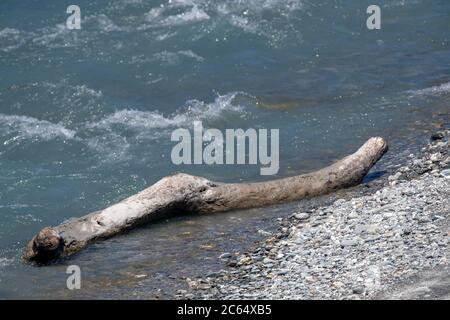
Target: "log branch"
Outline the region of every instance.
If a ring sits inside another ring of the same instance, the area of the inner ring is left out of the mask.
[[[354,153],[323,169],[307,174],[264,182],[252,183],[220,183],[211,181],[204,178],[185,174],[178,174],[164,178],[145,190],[103,210],[92,213],[80,218],[72,220],[55,227],[47,227],[42,230],[28,243],[23,256],[24,260],[45,264],[55,260],[60,257],[67,256],[79,251],[93,241],[109,238],[119,233],[137,226],[166,216],[170,213],[212,213],[238,209],[267,206],[279,203],[297,200],[328,193],[338,189],[358,185],[371,168],[383,155],[388,150],[387,143],[381,138],[371,138]]]

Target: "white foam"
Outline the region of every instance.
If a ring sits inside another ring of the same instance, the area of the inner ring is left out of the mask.
[[[20,140],[38,137],[41,140],[49,140],[57,138],[72,139],[75,137],[76,132],[72,130],[68,129],[61,125],[38,119],[32,117],[16,115],[10,115],[0,114],[0,133],[3,135],[13,135],[15,136],[5,141],[3,145],[7,145],[15,141]]]
[[[419,3],[419,1],[417,0],[399,0],[395,1],[392,1],[388,3],[387,3],[383,6],[386,8],[403,7],[409,5],[414,5]]]
[[[104,14],[100,14],[97,16],[93,16],[92,19],[96,20],[97,23],[100,30],[104,32],[125,31],[130,31],[130,29],[129,28],[116,25],[109,17]]]
[[[26,43],[29,38],[30,38],[30,34],[13,28],[7,28],[0,30],[0,51],[7,52],[5,53],[11,52],[19,48]]]
[[[69,45],[69,43],[65,41],[65,36],[68,35],[70,31],[66,28],[66,26],[62,24],[59,24],[54,27],[42,29],[40,31],[40,35],[33,38],[32,41],[35,44],[43,46],[56,48],[57,47],[65,47]],[[66,43],[61,43],[58,45],[57,40],[59,40]]]
[[[410,93],[414,96],[421,95],[427,95],[425,96],[434,95],[439,95],[446,94],[450,93],[450,82],[448,82],[440,85],[418,90],[408,91]]]
[[[111,130],[113,126],[118,125],[123,125],[130,128],[141,129],[147,129],[164,128],[175,124],[178,122],[174,117],[173,119],[164,117],[163,115],[157,112],[148,112],[130,109],[119,110],[96,123],[92,123],[90,127]]]
[[[94,137],[87,139],[86,143],[89,148],[97,153],[101,156],[101,162],[108,163],[127,160],[131,157],[129,150],[131,146],[126,137],[120,135],[112,132],[107,132],[106,134],[94,136]]]
[[[246,95],[243,93],[229,93],[229,94],[218,96],[213,103],[207,103],[197,100],[193,100],[187,101],[183,111],[173,114],[169,116],[165,116],[159,112],[155,111],[142,111],[130,109],[124,109],[116,112],[97,122],[88,124],[90,128],[102,129],[111,131],[116,126],[123,126],[128,129],[141,130],[157,129],[187,125],[191,125],[194,120],[213,120],[223,116],[223,112],[244,112],[241,106],[232,103],[237,95]]]
[[[175,52],[164,51],[154,54],[155,58],[168,64],[173,65],[177,64],[180,62],[180,58],[185,57],[187,57],[195,60],[199,62],[203,62],[205,59],[197,54],[190,50],[184,50]]]
[[[169,133],[172,128],[183,126],[189,127],[193,125],[193,120],[202,120],[206,124],[210,121],[223,117],[229,112],[235,114],[244,115],[245,112],[241,106],[233,104],[233,101],[237,95],[246,95],[242,93],[230,93],[225,95],[219,96],[211,103],[207,103],[197,100],[193,100],[187,101],[185,105],[180,111],[170,115],[165,115],[157,111],[143,111],[131,109],[127,109],[119,110],[105,117],[99,121],[87,123],[84,129],[89,132],[90,137],[85,139],[87,146],[95,152],[101,155],[101,163],[108,163],[128,160],[132,155],[132,148],[144,140],[156,140]]]
[[[151,24],[149,25],[143,25],[138,28],[139,30],[143,30],[154,27],[175,27],[193,23],[210,19],[210,16],[202,9],[197,5],[190,2],[176,2],[172,1],[166,6],[164,6],[153,8],[145,14],[145,20]],[[178,14],[166,16],[166,13],[173,8],[186,8],[185,11]]]
[[[85,96],[93,98],[103,98],[103,94],[101,90],[97,91],[84,85],[70,85],[66,79],[62,79],[61,81],[56,83],[48,82],[43,82],[42,85],[45,88],[50,89],[54,89],[69,90],[73,96],[79,97],[81,96]]]
[[[41,28],[34,31],[27,31],[7,28],[0,31],[0,44],[1,42],[0,50],[7,52],[15,50],[26,44],[51,48],[74,47],[82,42],[77,41],[78,37],[74,37],[74,33],[67,29],[66,25],[61,23],[54,26]]]
[[[164,11],[164,7],[156,7],[158,8],[153,8],[148,12],[144,15],[146,20],[150,22],[156,21],[155,20],[160,18]]]
[[[255,34],[267,38],[270,44],[280,42],[288,36],[302,37],[294,31],[285,22],[290,19],[291,13],[303,8],[305,0],[258,0],[236,1],[184,0],[170,0],[151,9],[145,13],[124,17],[119,25],[108,16],[103,13],[83,17],[83,33],[74,33],[67,29],[63,23],[50,27],[46,27],[31,31],[19,30],[11,28],[0,29],[0,51],[11,52],[25,45],[42,46],[49,48],[79,47],[88,54],[85,44],[95,42],[101,38],[107,33],[118,32],[126,32],[133,33],[139,31],[154,30],[152,38],[160,42],[177,34],[179,27],[189,26],[196,23],[210,21],[203,30],[199,30],[191,36],[194,41],[211,32],[212,28],[224,21],[233,27],[248,33]],[[142,5],[142,0],[126,0],[120,4],[109,6],[113,16],[125,9],[125,5]],[[272,12],[274,17],[269,20],[265,17],[267,11]],[[287,27],[280,27],[278,22],[282,22]]]
[[[9,52],[19,48],[24,44],[28,43],[49,48],[60,48],[73,47],[84,44],[87,41],[95,41],[101,33],[102,34],[117,31],[127,31],[131,32],[136,29],[126,26],[117,26],[109,17],[104,14],[98,14],[98,15],[83,17],[83,24],[93,23],[93,27],[86,27],[86,31],[83,33],[83,37],[79,37],[65,26],[65,24],[61,23],[54,26],[41,28],[31,32],[8,28],[0,30],[0,51]]]
[[[195,53],[191,50],[181,50],[183,51],[178,51],[177,54],[191,58],[196,60],[200,62],[203,62],[205,59],[199,55]]]
[[[290,29],[288,24],[286,28],[276,26],[278,20],[284,24],[289,20],[294,12],[303,9],[304,5],[304,0],[248,0],[246,1],[233,1],[217,4],[213,7],[219,18],[225,21],[234,27],[240,29],[246,33],[254,34],[268,39],[270,45],[275,46],[289,36],[294,36],[301,41],[301,34],[296,30]],[[265,11],[270,11],[275,15],[270,21],[265,18]]]
[[[58,138],[75,140],[86,145],[99,156],[99,162],[106,163],[128,160],[132,155],[132,149],[144,140],[156,140],[169,133],[171,129],[179,127],[191,127],[194,121],[199,120],[204,122],[205,126],[211,125],[213,121],[221,119],[227,120],[245,117],[246,113],[243,107],[234,101],[237,96],[250,96],[240,91],[217,96],[213,102],[207,103],[197,100],[189,100],[179,111],[166,115],[157,111],[144,111],[132,109],[122,109],[106,116],[97,121],[86,119],[86,122],[78,123],[76,131],[67,128],[60,124],[21,115],[10,115],[0,114],[0,137],[7,140],[2,143],[6,146],[10,145],[14,146],[26,140],[39,141],[45,141]],[[78,86],[80,92],[84,94],[98,95],[99,93],[84,86]],[[48,83],[47,86],[52,89],[60,85]]]
[[[0,267],[5,267],[11,265],[13,263],[13,259],[4,258],[0,258]]]
[[[190,10],[174,16],[170,16],[163,20],[163,24],[165,25],[172,26],[176,26],[183,25],[187,23],[197,22],[200,21],[205,20],[209,20],[210,16],[204,11],[196,6],[195,6]]]
[[[26,215],[21,215],[15,216],[15,221],[16,219],[17,223],[26,225],[29,224],[36,222],[41,222],[43,221],[39,218],[31,214],[24,214]],[[25,205],[25,206],[30,207],[34,206],[32,205]],[[23,206],[24,205],[19,204],[19,206]],[[40,206],[36,206],[34,207],[38,207]]]
[[[0,31],[0,39],[2,39],[12,37],[16,37],[20,35],[22,33],[18,30],[13,28],[5,28],[1,30]]]

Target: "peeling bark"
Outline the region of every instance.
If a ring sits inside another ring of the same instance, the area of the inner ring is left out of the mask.
[[[252,183],[234,183],[230,184],[214,182],[204,178],[181,173],[163,178],[152,186],[118,203],[107,208],[70,221],[55,227],[47,227],[42,230],[28,243],[23,256],[24,260],[45,264],[64,256],[68,256],[81,250],[91,242],[111,237],[119,233],[145,223],[164,217],[173,212],[188,213],[212,213],[238,209],[267,206],[279,203],[292,201],[328,193],[338,189],[349,187],[359,184],[370,169],[383,155],[388,149],[387,143],[381,138],[371,138],[356,152],[323,169],[307,174],[264,182]]]

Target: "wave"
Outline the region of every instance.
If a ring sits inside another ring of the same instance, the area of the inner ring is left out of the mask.
[[[201,8],[202,3],[197,3],[193,1],[171,1],[166,5],[162,5],[158,7],[152,8],[151,10],[144,14],[145,20],[155,27],[156,24],[161,27],[166,26],[170,26],[172,27],[177,26],[184,25],[188,23],[196,22],[204,20],[209,20],[210,16]],[[171,15],[172,9],[177,9],[181,10],[186,9],[185,11]]]
[[[188,58],[194,60],[198,62],[204,62],[206,59],[190,50],[181,50],[176,52],[168,51],[163,51],[156,53],[149,57],[143,54],[139,55],[132,56],[130,60],[130,64],[135,64],[148,63],[157,60],[161,62],[165,63],[169,65],[175,65],[181,62],[183,58]]]
[[[44,82],[43,81],[42,86],[47,89],[58,89],[70,92],[70,95],[74,97],[79,97],[84,96],[94,98],[100,98],[104,97],[102,91],[98,91],[88,87],[85,85],[73,85],[69,83],[67,79],[62,79],[62,80],[56,83],[48,82]]]
[[[0,31],[0,38],[4,38],[12,35],[14,36],[20,34],[20,31],[16,29],[12,28],[5,28],[1,30]]]
[[[385,8],[389,8],[402,7],[410,5],[415,5],[421,2],[418,0],[396,0],[385,4],[384,6]]]
[[[191,40],[195,41],[212,33],[225,22],[228,27],[235,28],[247,33],[265,37],[271,42],[279,42],[289,36],[299,36],[289,21],[291,14],[304,8],[305,0],[263,0],[229,1],[191,0],[173,0],[152,8],[140,1],[134,0],[129,0],[122,4],[111,6],[103,13],[86,16],[82,19],[82,33],[77,33],[67,29],[64,23],[29,31],[6,28],[0,31],[0,51],[9,53],[18,49],[25,45],[30,45],[34,47],[56,48],[81,47],[84,54],[90,54],[88,43],[94,43],[103,39],[107,39],[106,34],[117,32],[135,33],[141,31],[152,31],[152,39],[162,41],[177,35],[181,28],[188,26],[195,26],[199,23],[206,23],[192,32]],[[140,5],[144,13],[135,13],[127,16],[127,10],[124,4]],[[266,18],[269,11],[271,18]],[[220,28],[219,33],[224,33]]]
[[[174,16],[170,16],[162,21],[162,25],[174,26],[178,26],[183,25],[187,23],[196,22],[204,20],[209,20],[210,16],[204,11],[196,6],[195,6],[190,10]]]
[[[129,28],[119,26],[112,21],[109,17],[104,14],[99,14],[101,15],[89,17],[89,19],[94,20],[96,21],[100,30],[105,32],[124,31],[129,31]]]
[[[126,31],[130,32],[134,30],[132,27],[118,27],[109,17],[104,14],[99,14],[92,16],[87,16],[82,20],[85,31],[82,36],[80,36],[68,29],[65,24],[61,23],[50,27],[41,28],[34,31],[28,31],[6,28],[0,31],[0,50],[8,53],[20,48],[25,45],[33,45],[36,47],[43,47],[53,49],[75,47],[83,45],[88,42],[92,42],[97,40],[106,33],[118,31]],[[88,25],[92,23],[92,28]]]
[[[48,28],[41,30],[41,34],[35,36],[32,40],[33,43],[38,45],[50,47],[62,47],[73,46],[68,36],[70,36],[70,30],[68,30],[65,25],[59,24],[52,28]],[[57,41],[60,41],[60,44],[58,45]]]
[[[10,115],[0,114],[0,140],[5,140],[2,145],[14,147],[25,141],[41,142],[56,139],[73,140],[86,146],[98,155],[101,162],[111,162],[122,161],[130,158],[132,153],[130,149],[139,146],[142,140],[154,140],[168,134],[170,129],[180,127],[191,127],[194,120],[203,121],[205,127],[212,124],[217,120],[231,121],[237,117],[242,118],[247,115],[245,108],[236,100],[243,97],[253,99],[250,95],[242,92],[234,92],[223,95],[218,95],[213,102],[208,103],[198,100],[188,100],[179,111],[166,115],[158,111],[144,111],[132,109],[123,109],[102,117],[100,120],[86,119],[79,123],[72,124],[78,129],[74,130],[65,127],[61,124],[22,115]],[[100,93],[79,85],[79,90],[95,96]]]
[[[210,24],[202,30],[206,33],[210,33],[212,29],[223,22],[246,33],[253,34],[268,38],[270,42],[279,42],[295,31],[286,22],[290,19],[291,14],[304,8],[304,0],[259,0],[237,1],[220,1],[214,2],[206,0],[175,0],[159,7],[153,8],[144,15],[147,23],[138,27],[138,30],[145,30],[160,27],[175,27],[202,21],[210,20]],[[266,17],[268,11],[272,13],[274,17],[269,20]],[[192,40],[201,38],[201,34],[197,34]],[[184,12],[171,15],[178,10],[185,10]]]
[[[165,115],[157,111],[143,111],[131,109],[123,109],[115,112],[105,117],[99,121],[91,122],[86,125],[86,131],[91,132],[90,137],[86,139],[87,146],[92,150],[101,155],[100,161],[104,163],[118,162],[129,160],[132,155],[131,149],[137,146],[144,140],[155,140],[159,139],[163,136],[168,136],[170,129],[178,127],[187,126],[191,127],[194,120],[201,120],[206,125],[217,119],[224,118],[230,113],[241,116],[245,114],[245,110],[240,105],[232,103],[235,98],[244,93],[230,93],[225,95],[219,96],[211,103],[207,103],[197,100],[193,100],[187,101],[184,107],[178,112],[169,115]]]
[[[3,143],[5,145],[11,144],[13,141],[39,138],[41,140],[49,140],[57,138],[72,139],[75,137],[76,132],[66,128],[62,125],[49,122],[50,121],[41,120],[31,117],[25,116],[0,114],[0,132],[2,136],[7,136],[14,135]]]
[[[446,94],[450,93],[450,82],[448,82],[443,84],[423,89],[415,90],[411,90],[407,92],[411,94],[411,95],[416,96],[434,96],[439,95]]]
[[[171,127],[179,127],[185,125],[191,125],[193,121],[199,120],[212,121],[222,117],[228,112],[237,113],[244,113],[243,107],[237,104],[233,104],[233,100],[240,95],[249,96],[241,92],[236,92],[223,95],[219,95],[213,103],[207,103],[197,100],[188,100],[181,111],[165,117],[162,113],[155,111],[142,111],[130,109],[123,109],[112,114],[97,122],[91,123],[87,126],[91,128],[102,129],[112,131],[115,127],[120,126],[124,127],[128,129],[137,130],[159,129]]]
[[[202,57],[194,53],[193,51],[189,50],[182,50],[175,52],[163,51],[154,55],[154,57],[155,57],[160,60],[169,64],[177,64],[181,61],[180,60],[181,57],[185,57],[193,59],[199,62],[203,62],[205,59]]]
[[[3,267],[5,267],[10,265],[15,261],[12,259],[4,258],[0,258],[0,268]]]
[[[20,48],[31,38],[31,35],[27,32],[12,28],[6,28],[1,30],[0,31],[0,51],[8,53]]]

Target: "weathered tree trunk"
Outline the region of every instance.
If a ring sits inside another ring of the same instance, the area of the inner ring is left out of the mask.
[[[242,183],[230,184],[213,182],[201,177],[192,176],[187,174],[178,174],[164,178],[145,190],[103,210],[92,213],[80,218],[72,220],[55,227],[47,227],[40,231],[29,243],[24,253],[24,259],[28,261],[34,261],[40,264],[51,262],[61,256],[70,255],[80,250],[95,240],[104,239],[136,226],[165,216],[170,213],[176,212],[185,213],[212,213],[236,209],[266,206],[278,203],[292,201],[331,192],[337,189],[357,185],[387,150],[387,143],[381,138],[371,138],[355,153],[342,159],[330,166],[312,173],[271,181],[255,183]]]

